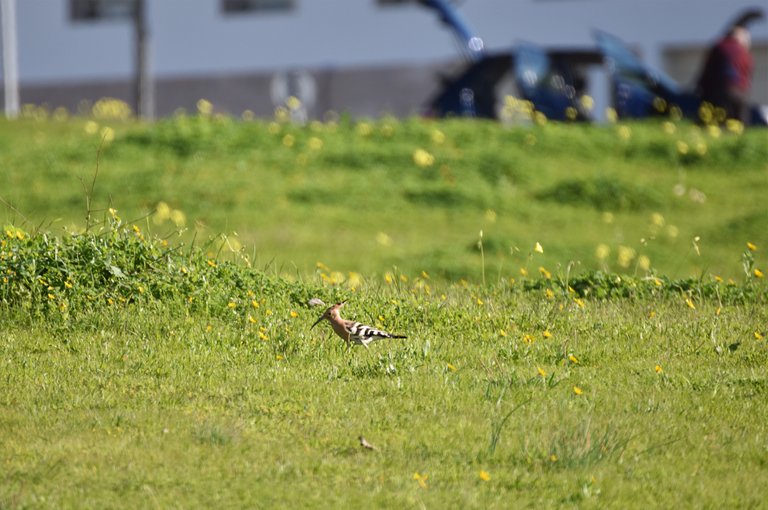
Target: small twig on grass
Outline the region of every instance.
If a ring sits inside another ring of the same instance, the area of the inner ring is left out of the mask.
[[[491,438],[488,451],[490,457],[493,455],[497,446],[502,430],[507,421],[512,414],[517,410],[532,400],[532,397],[519,404],[511,410],[496,424],[492,425],[491,434]]]
[[[20,216],[21,216],[24,221],[31,224],[31,221],[19,210],[9,202],[6,200],[1,196],[0,197],[0,202],[4,205],[9,209]]]

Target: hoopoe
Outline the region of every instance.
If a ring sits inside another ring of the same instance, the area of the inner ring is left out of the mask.
[[[343,307],[346,301],[334,304],[325,310],[325,311],[312,326],[313,328],[324,319],[330,323],[335,333],[345,341],[348,346],[352,343],[362,345],[368,348],[368,344],[376,340],[387,338],[408,338],[403,335],[394,335],[357,322],[341,318],[339,310]]]

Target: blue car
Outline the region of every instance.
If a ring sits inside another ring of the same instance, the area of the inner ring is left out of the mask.
[[[602,31],[593,31],[597,48],[544,48],[532,43],[521,43],[510,50],[491,53],[486,51],[480,38],[474,35],[451,5],[444,0],[420,0],[421,5],[438,11],[441,21],[451,28],[459,40],[468,64],[456,75],[443,78],[441,88],[427,103],[425,114],[437,117],[455,116],[499,119],[505,93],[511,83],[515,91],[515,95],[532,103],[533,107],[551,120],[591,121],[590,114],[581,100],[587,89],[586,71],[589,66],[606,66],[611,79],[611,103],[619,118],[644,118],[667,114],[670,108],[676,107],[686,119],[698,120],[701,99],[695,92],[683,90],[674,80],[662,72],[651,69],[638,58],[628,45],[617,37]],[[758,106],[751,106],[750,125],[768,126],[768,119]],[[737,19],[743,22],[763,17],[762,11],[750,10]]]

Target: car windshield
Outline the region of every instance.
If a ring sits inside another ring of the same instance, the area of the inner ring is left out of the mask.
[[[597,42],[609,63],[611,72],[626,76],[645,76],[658,83],[663,87],[672,92],[679,93],[679,88],[678,84],[663,72],[651,70],[646,66],[624,42],[616,37],[601,31],[595,31],[594,35]]]

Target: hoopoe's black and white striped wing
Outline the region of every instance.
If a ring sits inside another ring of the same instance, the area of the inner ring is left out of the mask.
[[[366,345],[370,342],[384,338],[405,338],[404,336],[398,335],[393,335],[389,333],[363,324],[358,322],[353,322],[347,325],[350,338],[352,341]]]

